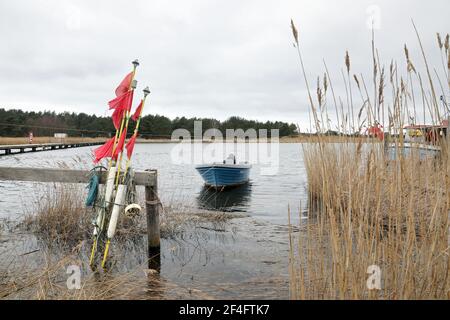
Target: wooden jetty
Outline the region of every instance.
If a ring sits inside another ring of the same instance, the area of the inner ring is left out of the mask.
[[[105,143],[102,141],[99,142],[89,142],[67,143],[56,143],[34,144],[28,144],[6,145],[0,145],[0,156],[7,155],[17,154],[30,152],[34,152],[54,150],[83,147],[98,145]]]
[[[160,271],[160,234],[159,211],[160,203],[157,188],[157,170],[148,170],[144,171],[139,171],[135,172],[134,179],[136,186],[145,186],[145,198],[147,221],[148,253],[148,265],[150,269]],[[0,181],[19,181],[42,182],[73,183],[88,183],[91,171],[87,170],[54,169],[42,168],[9,167],[0,167]],[[107,173],[105,170],[100,179],[100,183],[105,184],[107,177]]]

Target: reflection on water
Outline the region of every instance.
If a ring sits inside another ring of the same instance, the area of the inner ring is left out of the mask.
[[[229,212],[245,212],[248,207],[251,196],[251,183],[246,184],[235,188],[229,189],[219,190],[205,186],[203,188],[197,198],[198,207],[209,210],[215,210]]]

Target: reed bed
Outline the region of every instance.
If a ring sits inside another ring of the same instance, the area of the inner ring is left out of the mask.
[[[333,85],[327,68],[323,80],[319,80],[314,98],[307,79],[297,29],[292,22],[292,28],[318,137],[317,144],[302,144],[308,180],[309,202],[309,220],[298,235],[290,234],[290,295],[292,299],[450,299],[450,250],[449,227],[450,193],[449,178],[450,168],[448,140],[443,137],[436,142],[442,149],[439,157],[423,159],[416,151],[407,156],[388,157],[382,143],[368,143],[364,141],[345,140],[347,134],[361,134],[364,124],[368,127],[383,124],[383,131],[390,134],[383,139],[402,146],[404,142],[404,125],[417,120],[423,107],[430,120],[436,125],[448,117],[448,109],[440,105],[439,93],[445,96],[450,86],[436,85],[440,78],[431,74],[419,35],[414,25],[424,63],[425,77],[417,71],[405,46],[406,74],[402,75],[396,62],[390,62],[389,75],[385,75],[386,68],[380,63],[373,39],[372,44],[373,51],[372,80],[367,82],[362,75],[353,75],[350,56],[347,51],[344,57],[343,80],[347,89],[345,98],[336,97],[333,91],[329,92]],[[344,142],[336,144],[321,138],[331,125],[328,120],[327,96],[331,96],[335,104],[337,126]],[[447,35],[447,45],[440,46],[441,53],[450,61]],[[351,87],[362,97],[360,106],[351,92]],[[443,64],[443,72],[448,78],[450,67]],[[373,92],[367,89],[366,83],[373,83]]]

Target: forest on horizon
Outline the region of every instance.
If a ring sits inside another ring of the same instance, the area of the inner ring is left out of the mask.
[[[111,136],[115,133],[115,129],[113,125],[110,117],[91,115],[84,113],[70,113],[68,112],[58,113],[50,111],[25,111],[18,109],[13,109],[7,110],[0,107],[0,136],[7,137],[18,137],[27,136],[31,131],[36,136],[52,136],[56,133],[66,133],[70,136],[97,137]],[[280,137],[299,134],[295,124],[278,121],[271,121],[261,122],[253,120],[248,120],[237,116],[233,116],[224,121],[220,121],[212,118],[195,118],[177,117],[174,119],[159,115],[147,115],[142,117],[139,130],[140,137],[145,138],[149,138],[157,136],[171,136],[174,129],[187,129],[193,136],[194,126],[194,121],[202,121],[202,128],[203,132],[211,128],[215,128],[221,130],[224,134],[226,129],[241,129],[246,130],[252,128],[256,130],[263,129],[267,129],[269,138],[271,129],[278,129]],[[130,124],[130,128],[134,128],[134,124]]]

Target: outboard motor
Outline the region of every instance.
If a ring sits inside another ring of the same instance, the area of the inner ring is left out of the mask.
[[[226,158],[225,163],[228,164],[236,164],[236,159],[234,155],[235,154],[231,154]]]

